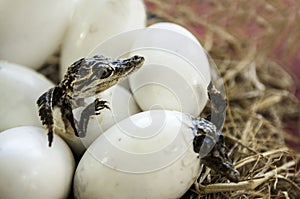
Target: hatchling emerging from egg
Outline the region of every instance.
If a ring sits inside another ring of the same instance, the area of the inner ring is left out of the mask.
[[[223,96],[214,86],[211,81],[207,88],[209,98],[211,101],[212,108],[212,112],[209,120],[200,117],[194,118],[191,117],[193,127],[192,128],[195,136],[193,140],[193,146],[194,152],[198,153],[201,160],[201,163],[215,171],[225,177],[231,181],[235,182],[239,182],[240,178],[240,174],[235,168],[227,154],[223,135],[220,130],[221,129],[225,119],[226,104],[226,100]]]
[[[95,115],[99,115],[101,110],[105,108],[110,109],[106,101],[97,98],[90,104],[86,105],[84,101],[85,99],[96,95],[118,83],[118,81],[124,78],[141,67],[144,62],[144,57],[136,55],[127,59],[113,59],[101,55],[97,55],[90,58],[83,58],[75,62],[70,66],[68,68],[63,80],[56,86],[52,88],[40,96],[37,102],[39,110],[39,115],[43,125],[45,126],[48,132],[48,142],[51,147],[53,140],[53,135],[55,130],[56,122],[59,122],[64,124],[65,133],[72,133],[79,137],[84,137],[85,135],[90,116]],[[72,111],[79,107],[84,107],[78,122],[74,117]]]
[[[69,133],[78,137],[83,137],[85,136],[90,116],[99,115],[101,110],[105,108],[110,109],[106,101],[97,98],[91,103],[86,105],[84,100],[89,97],[95,96],[114,85],[119,81],[140,68],[144,62],[144,57],[136,55],[127,59],[114,59],[97,55],[90,58],[83,58],[75,62],[69,67],[63,80],[56,86],[52,88],[40,96],[37,102],[39,109],[39,115],[43,124],[46,128],[48,132],[48,142],[50,147],[52,145],[56,122],[64,124],[65,133]],[[223,124],[224,120],[224,115],[226,107],[226,101],[217,89],[210,83],[207,89],[213,108],[211,121],[200,118],[191,118],[193,126],[192,128],[195,135],[193,142],[194,152],[198,153],[202,163],[212,169],[234,182],[238,182],[239,178],[239,173],[233,166],[231,161],[226,153],[224,139],[222,133],[219,131]],[[72,111],[79,107],[84,107],[78,122],[75,118]]]

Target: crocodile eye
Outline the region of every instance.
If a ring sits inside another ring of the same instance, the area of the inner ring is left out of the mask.
[[[100,69],[97,73],[98,78],[103,79],[107,78],[107,77],[111,76],[112,72],[113,74],[113,69],[109,67],[110,68],[104,68]]]

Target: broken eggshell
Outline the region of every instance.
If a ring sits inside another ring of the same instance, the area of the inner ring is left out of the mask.
[[[157,110],[138,113],[118,123],[110,128],[97,138],[87,150],[80,161],[75,173],[74,184],[74,194],[76,199],[103,198],[120,198],[127,199],[136,198],[159,199],[179,198],[184,194],[198,177],[200,165],[198,155],[194,152],[192,143],[194,136],[191,126],[186,124],[191,122],[188,116],[177,111]]]

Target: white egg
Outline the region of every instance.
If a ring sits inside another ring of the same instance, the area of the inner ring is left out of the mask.
[[[0,59],[6,60],[33,68],[37,68],[42,65],[49,56],[57,50],[62,40],[65,31],[70,21],[70,18],[73,11],[76,0],[46,0],[42,1],[38,0],[28,0],[24,1],[20,0],[2,0],[0,4]]]
[[[148,27],[151,28],[155,28],[171,30],[184,35],[192,40],[200,46],[201,46],[201,45],[196,37],[189,31],[183,27],[177,24],[168,22],[160,22],[158,23],[152,24],[152,25]]]
[[[53,86],[53,84],[43,76],[34,71],[22,66],[2,61],[0,61],[0,91],[1,95],[0,100],[0,131],[10,128],[23,125],[28,125],[41,126],[41,122],[38,115],[38,108],[36,102],[39,96]]]
[[[94,140],[106,130],[110,127],[122,120],[136,113],[141,112],[133,97],[128,90],[120,86],[116,85],[96,96],[103,100],[107,101],[110,109],[105,109],[101,110],[101,115],[91,117],[88,124],[86,135],[84,138],[80,138],[72,136],[73,137],[69,137],[68,134],[63,133],[61,135],[73,150],[76,155],[81,156]],[[79,108],[73,111],[76,119],[79,120],[83,108]],[[87,103],[91,103],[95,98],[90,98]]]
[[[70,28],[67,33],[62,47],[61,60],[61,77],[63,77],[67,67],[72,63],[78,59],[88,56],[91,51],[98,45],[114,35],[126,31],[138,28],[142,28],[145,27],[146,15],[145,8],[142,0],[79,0],[78,5],[73,16]],[[118,49],[118,46],[114,47]]]
[[[159,109],[165,109],[181,111],[196,116],[200,114],[206,104],[208,99],[207,92],[207,87],[210,81],[210,66],[205,52],[198,41],[189,31],[178,25],[169,23],[160,23],[149,27],[146,31],[138,36],[132,48],[131,54],[138,54],[144,56],[146,61],[143,67],[138,71],[129,77],[130,86],[134,97],[142,110]]]
[[[199,173],[199,160],[193,150],[193,140],[194,136],[189,124],[190,122],[189,117],[179,112],[162,110],[154,110],[136,114],[120,122],[109,129],[95,140],[82,157],[76,170],[74,181],[74,194],[76,199],[105,198],[116,198],[129,199],[133,198],[162,199],[178,198],[184,194],[196,179]]]
[[[28,199],[40,198],[47,199],[59,199],[68,198],[70,191],[75,165],[73,156],[69,148],[61,138],[56,138],[51,148],[48,145],[47,137],[43,128],[28,126],[24,126],[7,130],[0,133],[0,177],[0,188],[1,198],[6,199],[13,199],[17,198]]]

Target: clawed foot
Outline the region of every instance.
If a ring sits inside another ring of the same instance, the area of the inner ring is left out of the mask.
[[[89,123],[90,116],[97,115],[98,115],[102,112],[100,111],[105,108],[109,109],[111,108],[107,105],[108,103],[107,101],[96,98],[93,102],[86,107],[85,108],[82,112],[81,115],[78,125],[78,136],[81,137],[85,137],[87,129],[88,121]]]
[[[110,110],[110,107],[106,104],[108,104],[108,102],[104,100],[100,100],[98,97],[97,100],[96,98],[94,102],[95,106],[95,115],[99,115],[101,113],[100,111],[105,108]]]

